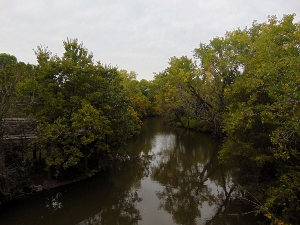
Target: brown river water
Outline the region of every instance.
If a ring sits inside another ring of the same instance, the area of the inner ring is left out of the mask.
[[[241,201],[242,193],[236,186],[230,174],[226,172],[218,162],[217,155],[220,145],[220,141],[208,135],[163,125],[162,120],[158,118],[150,118],[145,120],[139,135],[133,139],[119,152],[126,153],[126,157],[119,157],[119,163],[108,171],[102,172],[89,179],[47,191],[35,194],[25,199],[11,203],[0,211],[0,225],[104,225],[169,225],[174,224],[183,225],[226,224],[231,225],[242,224],[249,225],[258,224],[258,218],[252,213],[247,213],[252,210],[252,206]]]

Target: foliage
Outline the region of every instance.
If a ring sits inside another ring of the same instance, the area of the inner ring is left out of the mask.
[[[170,123],[177,124],[183,127],[189,128],[189,118],[196,112],[193,109],[193,104],[191,100],[193,86],[192,85],[196,84],[199,80],[197,71],[195,65],[192,60],[186,57],[185,55],[180,58],[172,57],[169,62],[170,66],[160,73],[156,74],[155,79],[153,82],[155,90],[155,97],[156,103],[161,108],[158,110],[166,116]]]
[[[226,88],[232,85],[237,77],[241,76],[240,65],[237,54],[232,50],[239,49],[238,42],[227,38],[215,38],[208,44],[202,44],[194,50],[195,61],[184,56],[180,58],[172,57],[169,62],[169,67],[162,72],[156,75],[153,83],[156,85],[156,99],[161,107],[161,111],[167,116],[168,120],[177,125],[198,130],[211,132],[217,136],[221,136],[223,124],[222,117],[225,109],[227,105],[227,101],[224,96]]]
[[[191,128],[196,130],[213,132],[216,136],[221,136],[221,109],[225,107],[220,102],[220,101],[224,102],[222,92],[219,96],[214,88],[217,88],[215,81],[217,79],[207,78],[206,73],[202,68],[197,67],[196,63],[191,59],[187,58],[185,55],[180,58],[174,57],[170,59],[169,66],[166,70],[156,75],[154,82],[156,85],[156,95],[157,102],[161,105],[161,109],[171,123],[190,129]]]
[[[297,222],[300,214],[299,199],[300,195],[299,168],[299,140],[300,135],[299,124],[300,112],[298,108],[300,100],[299,90],[300,72],[300,51],[299,47],[300,39],[300,23],[293,23],[294,15],[285,15],[281,21],[272,15],[267,23],[258,24],[254,22],[252,28],[234,32],[230,34],[230,38],[246,37],[248,44],[245,51],[237,52],[243,69],[243,73],[230,88],[226,88],[226,97],[229,101],[228,110],[224,115],[225,130],[228,136],[223,146],[222,156],[238,157],[245,164],[251,166],[256,173],[256,179],[266,190],[260,190],[264,194],[260,197],[265,203],[265,207],[276,214],[282,221]]]
[[[1,165],[0,174],[0,206],[4,202],[11,200],[15,198],[19,198],[25,195],[26,193],[25,187],[29,186],[29,181],[28,176],[32,168],[32,164],[28,157],[28,150],[22,146],[17,145],[14,143],[2,142],[0,151],[4,151],[5,157],[4,165]],[[3,155],[0,156],[3,157]]]
[[[108,157],[108,152],[119,147],[138,132],[142,117],[149,115],[164,115],[168,122],[174,125],[201,131],[208,131],[217,136],[225,136],[219,157],[223,162],[232,163],[240,168],[233,171],[243,175],[242,183],[248,186],[261,204],[258,210],[263,212],[276,223],[299,223],[300,213],[300,170],[299,166],[300,118],[299,104],[300,100],[300,24],[293,22],[295,15],[285,15],[280,21],[274,16],[270,16],[268,22],[259,24],[255,21],[250,28],[238,29],[226,33],[224,37],[216,37],[207,44],[202,43],[194,51],[194,60],[185,56],[170,58],[168,68],[155,75],[154,81],[136,80],[136,73],[123,70],[93,62],[93,55],[76,39],[69,39],[63,42],[64,50],[62,57],[52,54],[45,46],[38,46],[36,52],[38,65],[34,66],[18,62],[15,57],[5,53],[0,54],[0,121],[9,116],[29,116],[38,121],[37,136],[35,142],[48,152],[46,162],[50,172],[60,179],[69,178],[103,168],[103,160]],[[4,129],[0,123],[1,135]],[[253,184],[260,184],[258,189]]]
[[[93,61],[93,56],[83,45],[78,43],[77,39],[69,39],[63,42],[65,52],[61,58],[51,53],[46,47],[39,46],[36,53],[39,64],[36,68],[34,80],[36,81],[35,90],[37,102],[34,106],[33,116],[41,123],[37,132],[38,136],[37,143],[43,146],[47,150],[48,154],[46,162],[50,170],[54,170],[54,175],[62,179],[66,177],[83,174],[94,169],[101,169],[101,164],[100,162],[110,149],[121,145],[129,138],[138,131],[140,121],[139,120],[136,112],[126,97],[121,82],[121,76],[116,68],[101,65],[98,61],[95,65]]]
[[[5,137],[12,134],[21,134],[24,127],[20,126],[16,128],[10,126],[7,121],[7,118],[14,117],[20,117],[25,115],[21,108],[26,104],[23,100],[20,93],[21,88],[20,87],[24,81],[30,74],[32,71],[32,66],[22,62],[18,62],[16,57],[2,52],[0,55],[0,204],[7,200],[22,196],[24,193],[24,188],[28,183],[28,175],[31,169],[31,162],[29,161],[27,156],[28,150],[25,146],[11,143],[5,140]]]
[[[1,135],[3,135],[2,119],[9,116],[16,117],[29,117],[38,122],[34,144],[41,146],[42,150],[47,152],[46,162],[49,173],[60,179],[67,179],[84,174],[90,174],[90,171],[102,169],[104,164],[112,159],[107,152],[124,144],[129,138],[138,133],[140,122],[140,118],[146,114],[147,107],[149,106],[148,99],[143,95],[138,82],[133,78],[111,66],[104,66],[100,62],[94,63],[92,54],[76,39],[68,39],[63,42],[64,50],[62,57],[52,54],[46,46],[39,45],[35,52],[39,65],[28,65],[17,61],[16,57],[4,53],[0,54],[0,99],[1,105],[0,109]]]
[[[145,93],[145,89],[144,89],[140,86],[140,82],[136,80],[137,73],[136,75],[136,73],[132,71],[128,73],[126,70],[120,70],[120,75],[122,79],[122,84],[126,93],[126,97],[132,106],[133,108],[137,113],[139,118],[141,118],[147,116],[148,108],[150,107],[150,103],[148,98],[146,97]]]
[[[20,86],[25,79],[29,76],[32,71],[32,65],[26,64],[22,62],[18,62],[16,57],[5,53],[1,53],[0,56],[0,121],[7,117],[14,115],[16,117],[21,116],[19,109],[24,103],[20,97]]]
[[[281,21],[274,16],[270,16],[268,22],[260,24],[254,21],[251,28],[237,29],[226,33],[224,37],[216,37],[207,44],[202,44],[194,50],[195,61],[184,56],[180,58],[172,57],[169,62],[169,67],[155,76],[153,83],[155,96],[155,104],[159,106],[159,111],[166,116],[169,122],[175,125],[205,131],[209,131],[217,135],[226,135],[220,155],[222,162],[233,163],[241,169],[236,171],[244,176],[244,184],[249,183],[259,183],[261,188],[257,192],[256,187],[252,190],[267,211],[276,221],[293,222],[298,222],[300,212],[299,203],[300,192],[299,173],[299,132],[300,73],[299,54],[300,32],[299,23],[293,23],[294,15],[285,15]]]

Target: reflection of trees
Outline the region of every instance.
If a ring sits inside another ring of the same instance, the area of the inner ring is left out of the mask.
[[[199,137],[194,137],[188,134],[180,136],[178,134],[175,139],[176,144],[168,146],[175,146],[176,149],[168,148],[163,149],[159,155],[158,164],[153,166],[152,171],[152,178],[165,186],[164,190],[157,193],[157,195],[161,202],[160,207],[165,210],[173,216],[173,220],[178,224],[196,224],[196,218],[201,217],[201,208],[203,203],[206,202],[211,206],[216,200],[216,196],[211,194],[211,188],[206,183],[217,168],[215,155],[217,149],[216,146],[205,146],[205,144],[198,141]],[[204,147],[215,147],[210,149],[204,149]],[[194,146],[190,146],[192,142]],[[210,154],[206,154],[208,150]],[[203,138],[202,141],[206,141]]]
[[[251,213],[248,218],[226,215],[243,212],[242,204],[237,200],[240,194],[234,187],[230,177],[225,175],[218,164],[216,154],[219,146],[211,138],[194,133],[176,134],[177,129],[166,127],[162,133],[158,127],[154,128],[150,125],[158,126],[151,118],[143,129],[142,138],[131,142],[124,151],[129,154],[120,156],[120,164],[111,171],[99,174],[92,178],[69,186],[37,194],[33,200],[14,205],[12,209],[0,214],[0,224],[12,225],[17,224],[76,224],[80,225],[95,224],[110,225],[121,224],[127,225],[137,224],[141,218],[141,214],[138,209],[141,199],[136,190],[140,188],[142,178],[151,174],[152,179],[159,182],[165,188],[156,193],[160,200],[160,208],[172,215],[174,221],[178,224],[251,224]],[[158,151],[155,158],[149,154],[154,153],[152,148],[154,142]],[[168,137],[168,142],[159,144],[164,137]],[[205,207],[209,207],[208,211],[213,212],[208,215]],[[155,141],[156,136],[160,137],[159,141]],[[256,224],[252,219],[252,224]],[[241,210],[236,212],[237,208]]]
[[[137,224],[139,219],[140,221],[141,219],[140,213],[139,211],[136,207],[136,203],[140,202],[142,199],[138,196],[137,192],[128,192],[124,197],[124,198],[118,201],[117,201],[115,205],[113,205],[112,210],[108,208],[107,208],[102,212],[103,218],[103,223],[101,224],[120,224],[120,225],[125,224]],[[118,220],[117,223],[115,223],[115,221],[118,216]]]
[[[136,191],[132,190],[133,187],[137,188],[140,186],[140,182],[143,177],[148,174],[147,168],[149,167],[150,159],[147,155],[130,155],[130,160],[123,162],[118,171],[111,179],[113,182],[116,190],[114,191],[115,195],[111,196],[112,203],[109,207],[105,207],[101,212],[101,224],[131,225],[138,224],[138,222],[141,218],[140,212],[136,207],[137,203],[142,200],[138,195]]]
[[[55,196],[51,196],[51,197],[46,199],[46,208],[54,210],[54,211],[59,209],[62,208],[62,201],[61,203],[60,199],[62,195],[62,193],[61,192],[57,192]]]
[[[246,194],[243,189],[232,180],[232,176],[228,174],[226,176],[223,170],[223,166],[221,164],[219,168],[221,173],[221,181],[219,185],[222,191],[218,192],[215,204],[215,210],[213,215],[208,219],[206,219],[205,224],[208,225],[217,225],[221,224],[224,225],[241,224],[239,225],[248,224],[257,224],[259,219],[254,216],[253,204],[245,204],[244,200]]]
[[[151,157],[150,158],[146,155],[137,155],[133,154],[128,156],[128,160],[124,159],[115,172],[110,176],[110,180],[113,184],[109,191],[110,191],[109,198],[106,202],[108,204],[98,208],[98,212],[91,217],[80,222],[79,225],[94,224],[103,224],[126,225],[131,225],[138,224],[138,222],[141,218],[140,212],[137,208],[137,203],[142,200],[137,193],[132,187],[138,188],[140,186],[140,182],[143,177],[148,174],[148,169]]]
[[[123,148],[118,151],[118,155],[116,156],[119,161],[115,167],[114,171],[110,175],[109,179],[113,184],[110,190],[109,198],[107,201],[108,204],[103,207],[99,208],[98,212],[92,216],[78,223],[78,225],[97,224],[126,225],[131,225],[138,224],[138,221],[142,219],[136,204],[142,200],[134,189],[138,189],[142,178],[149,175],[149,166],[153,156],[145,154],[141,154],[141,150],[148,153],[150,146],[144,145],[144,139],[140,138],[133,141]],[[142,150],[140,146],[144,146]],[[146,138],[151,138],[147,136]]]
[[[161,202],[159,207],[171,214],[173,219],[176,224],[197,224],[200,219],[206,219],[206,224],[231,224],[232,220],[236,221],[236,217],[234,218],[227,215],[230,203],[232,206],[237,202],[233,201],[238,197],[239,193],[234,186],[229,176],[225,176],[217,161],[216,155],[219,146],[209,144],[205,138],[199,138],[199,133],[196,137],[192,134],[177,135],[173,140],[177,143],[166,146],[161,146],[161,151],[158,157],[157,163],[152,168],[152,178],[160,183],[165,189],[156,193]],[[210,218],[201,218],[203,207],[208,207],[213,208],[213,216]]]
[[[14,205],[11,209],[7,209],[5,213],[0,215],[0,224],[12,225],[15,224],[41,224],[45,225],[62,224],[76,224],[85,225],[89,224],[124,225],[131,225],[138,224],[138,221],[142,219],[136,204],[142,200],[138,195],[136,190],[140,185],[140,181],[147,173],[147,167],[149,167],[150,159],[147,155],[136,155],[130,156],[130,160],[125,160],[117,167],[110,172],[99,174],[92,178],[76,184],[40,193],[29,200]]]
[[[136,203],[140,202],[141,198],[138,197],[137,192],[130,191],[125,193],[122,197],[118,195],[119,198],[114,199],[113,204],[108,207],[103,208],[103,209],[92,217],[90,217],[77,224],[80,225],[85,225],[92,224],[90,225],[98,224],[102,224],[131,225],[138,224],[138,221],[141,220],[140,212],[139,211],[136,207]]]
[[[258,220],[260,219],[255,216],[253,209],[253,208],[245,206],[244,202],[240,200],[240,194],[236,194],[241,192],[240,191],[236,189],[236,185],[235,187],[231,187],[228,193],[230,195],[227,195],[219,196],[218,202],[216,204],[217,207],[213,216],[205,221],[205,225],[230,225],[237,224],[242,225],[259,224]]]

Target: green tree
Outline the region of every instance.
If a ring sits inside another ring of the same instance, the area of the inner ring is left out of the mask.
[[[155,91],[156,95],[155,98],[157,103],[160,107],[160,111],[165,114],[167,118],[171,123],[188,128],[189,127],[188,118],[191,117],[190,101],[191,97],[190,89],[191,81],[194,82],[197,78],[197,71],[195,65],[192,60],[186,57],[185,55],[180,58],[172,57],[169,62],[170,66],[160,73],[155,75],[155,80],[152,82],[155,86]]]
[[[243,37],[248,36],[249,44],[239,48],[245,51],[238,52],[243,71],[242,76],[238,77],[233,85],[225,90],[229,102],[228,111],[224,116],[225,130],[228,136],[223,146],[221,157],[238,157],[240,162],[247,168],[247,174],[253,174],[256,180],[262,187],[259,197],[264,206],[262,210],[267,210],[267,217],[276,217],[288,223],[297,223],[300,214],[299,195],[300,191],[299,148],[300,133],[299,124],[299,107],[300,97],[299,92],[300,72],[300,51],[299,47],[300,39],[300,23],[293,23],[294,15],[285,15],[281,21],[274,16],[270,16],[268,23],[259,24],[255,22],[250,29],[232,33],[231,39],[237,38],[238,33]]]
[[[77,174],[88,173],[94,169],[101,169],[106,152],[112,148],[119,146],[125,142],[129,137],[138,132],[139,122],[137,114],[126,97],[125,92],[121,83],[122,79],[117,69],[112,67],[104,66],[99,62],[93,63],[93,55],[76,39],[68,39],[63,42],[65,51],[61,58],[50,53],[46,47],[39,46],[36,53],[39,64],[36,68],[37,94],[38,103],[33,107],[35,116],[40,123],[37,133],[38,137],[37,142],[41,144],[47,151],[47,157],[46,162],[49,168],[54,170],[54,175],[62,179],[69,178]]]
[[[156,85],[157,100],[160,104],[163,111],[171,121],[174,121],[177,125],[198,130],[212,132],[216,135],[221,136],[221,103],[217,100],[220,98],[223,102],[223,97],[219,95],[214,88],[216,88],[215,82],[217,82],[215,78],[208,77],[208,72],[205,71],[197,66],[193,60],[184,56],[180,58],[172,57],[169,62],[170,66],[164,71],[156,75],[154,82]]]
[[[148,100],[147,101],[147,108],[146,112],[147,116],[153,116],[160,115],[159,110],[155,96],[155,86],[153,81],[148,81],[144,79],[143,79],[139,81],[139,86],[142,93]]]
[[[202,84],[193,89],[198,90],[194,96],[198,98],[198,111],[199,117],[203,118],[212,127],[211,129],[215,135],[221,136],[223,124],[222,116],[226,107],[228,102],[226,101],[224,93],[226,88],[230,87],[234,83],[236,78],[240,76],[241,73],[240,68],[241,65],[238,58],[237,49],[239,50],[239,45],[242,43],[240,39],[235,41],[230,37],[230,32],[223,38],[216,37],[208,43],[210,44],[204,44],[200,43],[200,46],[194,50],[194,56],[199,62],[199,69],[201,72],[201,76]]]
[[[140,124],[141,122],[139,118],[138,114],[134,109],[126,95],[126,91],[122,85],[123,79],[116,67],[105,66],[101,68],[103,68],[102,75],[105,81],[103,95],[103,100],[107,103],[107,107],[103,107],[103,113],[107,116],[111,123],[111,127],[113,131],[113,133],[107,137],[107,141],[112,148],[117,148],[124,144],[130,138],[134,135],[139,133]]]
[[[146,96],[144,92],[143,94],[140,84],[140,82],[136,80],[137,75],[136,73],[132,71],[128,73],[126,70],[120,70],[119,72],[122,79],[122,84],[126,93],[126,97],[130,102],[130,103],[133,108],[137,113],[140,118],[141,118],[147,115],[147,111],[149,107],[150,103],[148,98]]]
[[[20,98],[20,86],[24,81],[32,72],[32,65],[26,64],[22,62],[18,62],[16,57],[5,53],[1,53],[0,56],[0,122],[6,117],[15,116],[22,116],[22,112],[19,110],[24,103]]]
[[[16,57],[2,52],[0,55],[0,206],[2,202],[23,195],[23,189],[28,183],[27,177],[31,168],[31,164],[27,155],[28,152],[26,147],[15,144],[10,141],[5,140],[5,137],[14,134],[21,134],[24,127],[20,124],[14,127],[8,123],[7,119],[13,117],[23,117],[25,114],[22,109],[25,102],[23,102],[20,93],[20,86],[32,71],[32,66],[22,62],[18,62]]]

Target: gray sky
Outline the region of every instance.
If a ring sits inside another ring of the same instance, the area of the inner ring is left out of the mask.
[[[68,38],[77,38],[89,51],[93,52],[95,61],[99,61],[105,64],[110,64],[129,71],[135,71],[138,75],[138,79],[152,80],[154,72],[158,73],[166,68],[170,57],[186,55],[192,58],[192,51],[199,46],[199,43],[208,43],[211,38],[224,36],[225,32],[238,27],[243,28],[251,26],[254,19],[260,23],[267,21],[269,15],[276,15],[280,20],[284,14],[297,13],[295,22],[300,22],[300,0],[187,0],[183,1],[173,0],[49,0],[0,0],[0,53],[6,53],[14,55],[20,61],[36,64],[36,58],[33,50],[40,44],[47,46],[52,53],[62,56],[63,50],[62,41]]]

